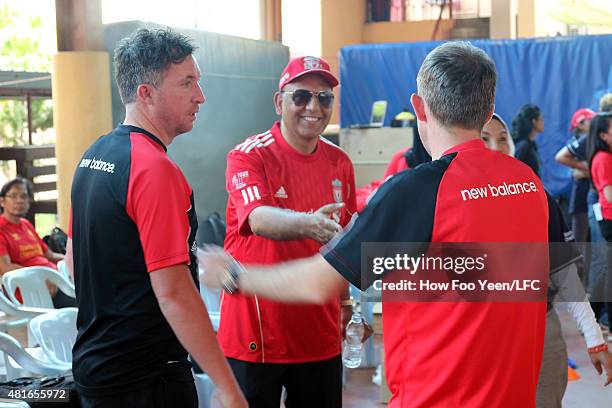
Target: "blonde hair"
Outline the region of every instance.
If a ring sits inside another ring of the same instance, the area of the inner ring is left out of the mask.
[[[602,112],[608,112],[612,111],[612,93],[607,93],[600,98],[599,103],[599,111]]]

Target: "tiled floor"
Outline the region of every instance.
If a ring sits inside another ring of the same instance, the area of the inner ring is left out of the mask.
[[[352,369],[347,371],[347,381],[343,396],[343,408],[385,407],[387,405],[379,402],[379,387],[372,382],[372,377],[375,371],[373,368],[363,368],[358,369]]]
[[[569,355],[578,365],[577,371],[581,376],[581,380],[569,382],[563,402],[563,408],[612,408],[612,384],[605,388],[603,386],[604,381],[603,376],[599,377],[590,362],[583,339],[578,332],[574,323],[568,315],[562,313],[561,318]],[[379,387],[372,383],[371,379],[375,369],[353,369],[347,371],[347,381],[343,397],[343,408],[385,407],[385,404],[379,403]],[[382,339],[379,335],[375,340],[378,345]]]
[[[574,323],[568,315],[562,313],[561,320],[564,331],[564,335],[568,348],[568,354],[578,365],[578,372],[582,378],[577,381],[569,383],[563,403],[563,408],[612,408],[612,385],[603,388],[603,377],[599,377],[591,364],[587,354],[583,339],[579,334]],[[379,403],[379,387],[371,382],[375,369],[370,367],[364,369],[353,369],[347,370],[347,380],[345,390],[343,394],[343,408],[360,408],[377,407],[384,408],[385,404]],[[11,334],[25,342],[25,330],[12,330]],[[376,334],[375,341],[378,349],[382,343],[382,335]]]
[[[577,370],[581,377],[580,380],[569,382],[563,402],[563,408],[612,408],[612,384],[604,388],[604,376],[599,377],[588,356],[583,338],[579,334],[575,324],[569,315],[562,314],[561,319],[569,357],[575,361],[578,366]]]

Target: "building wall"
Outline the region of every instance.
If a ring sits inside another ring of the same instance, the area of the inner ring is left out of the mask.
[[[518,4],[517,0],[491,0],[490,27],[490,39],[516,39],[516,34],[517,12]]]
[[[363,43],[412,42],[431,41],[436,24],[436,20],[423,20],[425,21],[403,22],[383,22],[369,23],[364,25],[363,34]],[[450,32],[454,26],[454,22],[450,20],[441,20],[439,28],[435,40],[442,40],[450,38]]]
[[[340,48],[349,45],[362,43],[362,37],[363,27],[366,17],[366,4],[365,0],[321,0],[321,56],[330,63],[332,71],[337,75],[339,74],[339,66],[338,55]],[[338,105],[340,89],[337,95],[333,114],[330,123],[339,123],[339,107]]]
[[[537,8],[536,10],[535,0],[518,0],[517,32],[518,33],[517,38],[531,38],[536,36]]]
[[[299,1],[291,0],[282,0],[282,40],[284,44],[290,47],[291,56],[295,57],[307,55],[318,56],[322,56],[322,47],[321,8],[321,0],[303,0]]]
[[[112,128],[112,114],[110,84],[109,56],[106,52],[84,51],[64,51],[53,56],[52,84],[54,129],[56,133],[55,153],[57,161],[57,187],[58,191],[57,210],[61,227],[67,231],[71,204],[71,191],[74,172],[83,154],[98,137],[109,132]]]

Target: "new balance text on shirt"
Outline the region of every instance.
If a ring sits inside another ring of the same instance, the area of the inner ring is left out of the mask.
[[[538,191],[537,187],[534,182],[520,182],[508,184],[504,182],[504,183],[497,186],[490,185],[461,190],[461,195],[463,200],[475,200],[483,198],[491,198],[530,193],[534,193]]]
[[[83,158],[79,166],[79,167],[88,168],[95,170],[104,171],[110,173],[114,173],[115,164],[110,162],[106,162],[102,160],[98,160],[94,156],[93,159]]]

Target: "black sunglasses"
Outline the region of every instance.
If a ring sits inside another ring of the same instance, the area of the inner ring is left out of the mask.
[[[321,107],[325,108],[329,108],[332,106],[334,99],[334,94],[330,91],[324,91],[314,92],[303,89],[299,89],[294,91],[281,91],[282,94],[287,94],[292,96],[292,100],[295,105],[300,107],[307,106],[313,96],[316,96]]]

